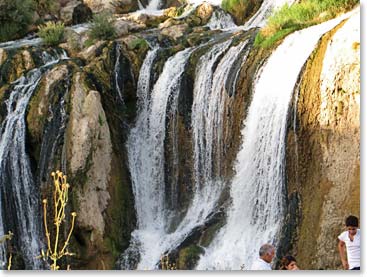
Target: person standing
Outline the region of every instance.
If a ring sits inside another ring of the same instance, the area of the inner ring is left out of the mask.
[[[338,246],[340,256],[344,269],[348,270],[360,270],[360,230],[358,227],[359,225],[357,217],[351,215],[347,217],[345,223],[346,227],[346,231],[342,232],[338,237],[339,241]],[[347,255],[347,260],[346,258]]]
[[[259,258],[254,261],[251,267],[251,270],[272,270],[271,265],[271,263],[275,255],[275,249],[273,245],[269,244],[266,244],[262,245],[259,251]]]

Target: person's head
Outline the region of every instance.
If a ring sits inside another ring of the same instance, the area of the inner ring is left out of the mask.
[[[345,223],[347,229],[350,235],[355,235],[357,232],[358,224],[359,226],[358,218],[354,216],[351,215],[347,217]]]
[[[280,269],[285,270],[294,270],[298,269],[297,263],[295,258],[292,256],[284,256],[281,260],[281,262]]]
[[[269,244],[265,244],[260,247],[259,254],[260,258],[264,260],[265,262],[270,263],[273,259],[275,255],[275,249],[273,245]]]

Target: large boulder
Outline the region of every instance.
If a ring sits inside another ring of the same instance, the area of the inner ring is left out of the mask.
[[[184,35],[187,31],[189,27],[188,24],[184,23],[185,24],[176,25],[166,28],[162,29],[161,32],[162,35],[170,37],[176,40],[184,36]]]
[[[114,10],[113,2],[116,0],[84,0],[83,3],[89,7],[93,12],[94,13],[98,13],[104,11],[109,11],[113,12]]]
[[[60,18],[64,23],[68,25],[71,24],[77,24],[85,22],[92,18],[92,11],[89,7],[77,0],[67,2],[66,6],[61,8],[60,13]]]
[[[127,35],[129,32],[133,32],[140,31],[146,28],[146,25],[142,23],[138,23],[133,21],[129,21],[124,19],[119,19],[114,22],[114,25],[117,37],[122,37],[120,36]]]
[[[84,76],[78,72],[74,78],[74,82],[71,93],[71,106],[70,121],[67,132],[67,152],[69,169],[72,176],[84,176],[85,183],[75,184],[74,188],[76,196],[78,200],[77,219],[78,227],[86,230],[90,230],[91,234],[90,238],[91,242],[102,241],[105,229],[104,213],[107,207],[110,195],[107,189],[111,167],[112,153],[112,146],[109,127],[107,123],[106,116],[101,101],[100,93],[98,91],[88,90],[84,84]]]
[[[127,13],[135,11],[139,9],[138,1],[136,0],[116,0],[113,4],[116,13],[121,13],[119,14]]]

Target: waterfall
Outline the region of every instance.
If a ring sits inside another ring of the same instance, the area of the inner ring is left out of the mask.
[[[236,28],[237,26],[233,21],[232,17],[227,13],[221,9],[215,9],[209,21],[206,26],[208,26],[211,30],[220,29],[225,29]]]
[[[147,11],[155,11],[160,9],[162,4],[161,1],[162,0],[150,0],[149,3],[145,9]]]
[[[245,269],[249,269],[253,260],[258,257],[258,250],[263,243],[272,243],[277,245],[277,240],[283,218],[284,206],[284,176],[285,142],[288,110],[296,82],[301,69],[322,35],[338,24],[343,18],[339,18],[324,23],[295,33],[287,37],[281,45],[273,52],[254,83],[254,94],[242,132],[243,140],[242,146],[237,156],[235,169],[236,173],[231,185],[232,207],[228,210],[227,223],[218,233],[199,261],[197,269],[226,269],[239,270],[243,264]]]
[[[61,59],[66,58],[64,51],[61,55],[50,54],[44,51],[42,58],[44,65],[39,68],[32,70],[25,75],[21,77],[12,84],[12,90],[9,97],[6,101],[7,115],[1,125],[0,152],[0,200],[1,214],[0,231],[4,232],[11,231],[15,234],[13,240],[17,241],[17,248],[21,253],[24,259],[26,269],[41,269],[41,261],[35,258],[40,254],[42,236],[41,209],[39,198],[40,193],[35,185],[30,163],[26,150],[26,123],[25,119],[26,111],[29,101],[39,82],[44,72]],[[5,263],[6,257],[0,255],[0,262]],[[0,254],[4,255],[4,249],[2,249]],[[0,232],[0,236],[4,235]]]
[[[139,248],[139,253],[141,257],[138,268],[154,268],[161,255],[167,248],[165,237],[166,235],[166,229],[169,224],[166,220],[165,208],[164,161],[164,145],[166,121],[166,112],[169,102],[174,102],[178,96],[179,92],[181,76],[184,71],[187,62],[193,49],[189,48],[180,52],[168,59],[164,66],[163,71],[154,86],[150,95],[150,72],[154,57],[158,50],[156,49],[149,52],[140,73],[138,85],[138,94],[140,106],[139,114],[136,122],[136,126],[132,129],[128,139],[128,151],[129,163],[135,199],[135,206],[137,214],[138,224],[138,228],[132,234],[132,240],[138,241]]]
[[[255,27],[262,27],[266,24],[266,19],[271,15],[273,11],[280,8],[284,5],[286,4],[290,5],[294,3],[296,1],[294,0],[263,0],[263,2],[261,6],[257,12],[244,24],[243,28],[245,29],[249,29]]]

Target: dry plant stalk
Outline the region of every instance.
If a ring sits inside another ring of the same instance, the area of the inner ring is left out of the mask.
[[[4,243],[7,240],[11,240],[14,234],[10,231],[8,231],[8,234],[3,236],[3,237],[0,238],[0,243]],[[11,252],[9,256],[7,270],[11,270],[12,262],[12,254]]]
[[[64,221],[65,223],[65,208],[67,204],[68,200],[68,190],[70,186],[67,182],[67,176],[59,171],[50,173],[53,178],[54,187],[53,198],[54,218],[53,220],[56,227],[54,236],[52,239],[47,223],[47,199],[43,199],[44,226],[47,242],[47,249],[45,253],[42,249],[41,256],[44,260],[50,259],[52,262],[50,266],[52,270],[59,270],[57,263],[63,256],[71,256],[75,254],[68,252],[67,247],[69,243],[74,227],[75,222],[76,212],[71,212],[71,226],[66,239],[63,245],[60,241],[60,229]]]

